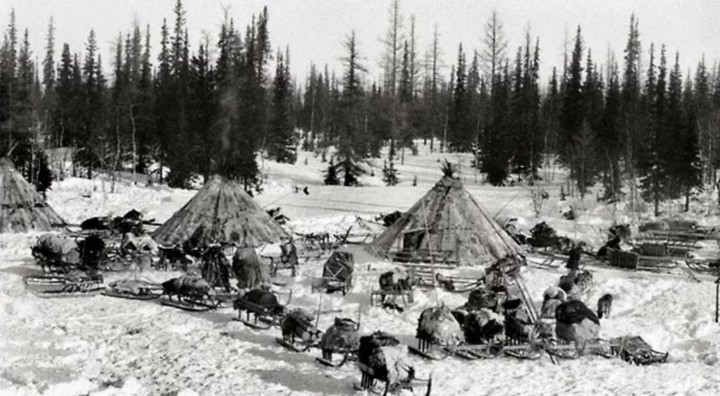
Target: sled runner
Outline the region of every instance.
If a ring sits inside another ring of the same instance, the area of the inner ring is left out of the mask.
[[[387,395],[392,390],[405,389],[414,392],[416,387],[426,387],[425,396],[430,396],[432,388],[432,374],[426,379],[415,378],[413,368],[408,374],[408,378],[397,382],[392,382],[385,377],[377,375],[373,369],[359,362],[356,362],[361,372],[361,380],[360,384],[354,384],[354,390],[363,390],[378,394]],[[381,384],[380,389],[375,385],[377,382],[384,383],[384,389]]]
[[[317,346],[321,336],[322,332],[317,329],[314,323],[315,318],[303,309],[294,309],[282,318],[280,322],[280,327],[282,331],[282,338],[276,338],[276,342],[280,345],[295,352],[304,352],[313,347]],[[320,310],[319,312],[320,305],[319,303],[317,317],[319,320]]]
[[[669,356],[669,352],[663,353],[655,350],[639,336],[629,336],[612,339],[611,343],[611,349],[613,354],[632,364],[641,365],[647,365],[657,363],[666,363]]]
[[[180,277],[171,279],[162,283],[163,292],[162,296],[161,304],[189,311],[199,312],[214,309],[219,307],[219,301],[210,294],[212,289],[209,283],[198,276],[185,275]],[[176,301],[172,297],[177,297]]]
[[[349,351],[343,354],[343,358],[339,362],[333,361],[331,352],[328,356],[323,350],[323,357],[316,357],[316,361],[321,364],[328,367],[337,368],[341,367],[347,362],[351,360],[356,360],[356,356],[353,355],[354,352]]]
[[[173,300],[164,294],[161,303],[163,305],[194,312],[202,312],[215,309],[219,307],[219,303],[211,299],[205,300],[182,296],[177,300]]]
[[[161,285],[152,283],[145,280],[135,279],[127,279],[110,283],[106,289],[102,291],[102,295],[111,297],[140,300],[150,300],[158,298],[164,293]]]
[[[429,341],[424,339],[418,338],[418,346],[416,347],[408,344],[408,350],[412,353],[420,356],[426,359],[431,360],[441,360],[446,358],[450,355],[450,351],[443,347],[433,344]]]
[[[33,276],[27,276],[23,278],[26,289],[39,297],[84,297],[93,296],[99,293],[103,288],[103,279],[101,275],[90,277],[79,277],[73,278],[61,275],[37,275]]]
[[[268,291],[260,290],[252,290],[235,300],[233,304],[234,309],[238,310],[238,317],[232,319],[241,322],[249,327],[262,330],[268,329],[274,325],[279,325],[280,321],[285,314],[285,307],[290,301],[292,297],[292,290],[289,294],[288,299],[285,305],[279,304],[274,294]],[[249,319],[252,313],[253,319]],[[245,318],[242,317],[245,312]]]

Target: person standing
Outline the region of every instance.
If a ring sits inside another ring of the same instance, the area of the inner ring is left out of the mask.
[[[579,265],[581,256],[584,251],[584,247],[585,243],[580,241],[576,246],[569,251],[569,257],[567,262],[566,267],[569,271],[569,273],[573,279],[577,274],[579,270]]]

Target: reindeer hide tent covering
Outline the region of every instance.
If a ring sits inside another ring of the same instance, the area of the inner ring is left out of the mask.
[[[491,263],[509,255],[514,256],[520,252],[520,248],[493,218],[486,209],[482,207],[464,187],[460,180],[445,176],[420,200],[416,203],[399,219],[372,243],[374,250],[382,253],[403,252],[407,253],[418,252],[452,252],[460,265],[482,265]]]
[[[65,222],[44,200],[31,184],[27,182],[17,170],[9,159],[3,157],[0,161],[0,233],[38,231],[49,231],[67,226]]]
[[[215,175],[189,202],[153,233],[154,240],[163,245],[181,245],[188,241],[197,246],[206,246],[212,243],[234,243],[241,247],[256,247],[268,243],[276,243],[289,236],[244,190],[240,184]]]

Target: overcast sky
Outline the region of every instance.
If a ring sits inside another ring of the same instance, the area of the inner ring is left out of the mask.
[[[593,49],[593,58],[604,62],[609,47],[615,51],[618,61],[622,63],[622,52],[627,38],[630,15],[634,12],[639,19],[640,38],[645,52],[651,42],[667,44],[669,55],[679,50],[684,73],[705,55],[709,67],[720,57],[720,0],[608,0],[596,1],[574,0],[401,0],[401,9],[408,32],[410,15],[415,15],[419,49],[423,52],[430,46],[434,24],[438,25],[446,70],[455,62],[458,43],[462,42],[466,52],[481,48],[483,27],[492,11],[496,10],[504,27],[512,56],[516,48],[524,42],[525,30],[529,25],[532,36],[539,36],[541,52],[541,79],[546,82],[553,66],[562,66],[563,45],[566,33],[572,38],[578,25],[582,26],[586,47]],[[274,48],[290,45],[292,72],[303,80],[311,61],[340,71],[341,40],[354,28],[372,80],[379,74],[379,62],[382,46],[379,40],[388,27],[388,10],[391,0],[184,0],[192,52],[196,50],[204,32],[209,33],[215,43],[225,8],[238,26],[243,27],[250,22],[251,15],[260,12],[264,5],[268,5],[270,38]],[[45,39],[49,19],[54,16],[56,28],[56,60],[63,42],[69,43],[73,52],[84,50],[84,43],[90,30],[95,29],[106,73],[111,70],[112,44],[119,32],[128,32],[135,21],[143,27],[150,23],[154,52],[159,48],[159,29],[165,17],[172,26],[174,0],[0,0],[0,23],[4,28],[8,25],[10,10],[14,8],[19,29],[29,28],[32,52],[41,60],[44,55]]]

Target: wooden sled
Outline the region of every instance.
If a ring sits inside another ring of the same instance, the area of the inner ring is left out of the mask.
[[[415,387],[426,387],[425,396],[430,396],[432,388],[432,375],[430,375],[428,379],[423,379],[411,378],[405,381],[401,381],[396,383],[391,383],[387,378],[383,378],[376,376],[373,369],[359,362],[357,364],[361,372],[361,380],[360,384],[354,384],[354,389],[357,390],[368,391],[374,393],[382,394],[384,396],[388,395],[391,389],[406,389],[414,392]],[[376,382],[385,383],[384,390],[377,391],[376,387]]]
[[[287,337],[276,337],[275,339],[278,344],[292,351],[300,353],[305,352],[311,348],[317,346],[316,344],[310,343],[302,345],[295,342]]]
[[[180,299],[176,301],[168,297],[161,299],[161,305],[169,306],[180,309],[193,312],[202,312],[211,310],[215,309],[219,307],[219,302],[210,300],[209,299],[210,303],[195,298],[185,297],[180,297]],[[163,296],[168,296],[164,294]]]
[[[422,357],[429,360],[441,360],[446,358],[452,353],[444,347],[437,345],[433,344],[428,340],[417,338],[418,343],[417,347],[408,345],[408,350],[412,353]]]
[[[104,289],[102,277],[98,279],[75,281],[61,275],[36,275],[34,276],[27,276],[23,278],[26,289],[39,297],[48,298],[73,297],[88,297],[96,295]]]
[[[264,330],[268,329],[275,325],[279,325],[280,318],[278,315],[274,315],[268,308],[261,306],[252,302],[240,299],[235,302],[238,312],[238,317],[232,319],[241,322],[247,326],[255,329]],[[243,311],[245,311],[246,317],[244,320],[242,316]],[[253,321],[250,320],[251,313],[253,316]]]
[[[505,355],[516,358],[520,359],[529,360],[536,360],[542,357],[545,352],[542,348],[538,348],[535,346],[528,344],[522,345],[512,345],[504,346],[502,350]]]
[[[159,298],[163,293],[153,293],[137,294],[115,290],[116,289],[105,289],[100,293],[104,296],[119,298],[138,300],[151,300]]]
[[[463,345],[447,348],[447,350],[457,356],[467,360],[490,359],[498,357],[502,352],[502,346],[495,344],[466,344],[468,345]]]
[[[101,294],[105,296],[128,299],[141,300],[150,300],[158,298],[164,293],[161,285],[153,283],[143,279],[126,279],[124,280],[115,282],[111,282],[105,290]]]
[[[626,361],[632,364],[639,365],[648,365],[658,363],[666,363],[669,356],[669,352],[660,352],[653,349],[639,337],[622,337],[619,339],[615,339],[616,342],[611,345],[611,352],[613,356],[617,356]],[[632,340],[640,340],[645,346],[639,349],[631,346]]]
[[[404,306],[414,303],[414,293],[412,289],[405,290],[372,290],[371,293],[370,306],[382,305],[386,297],[391,297],[393,301],[400,297],[402,301]]]
[[[333,351],[327,350],[323,350],[322,355],[324,356],[316,358],[316,361],[321,364],[328,367],[338,368],[344,365],[348,361],[357,359],[356,355],[357,351],[335,351],[335,353],[342,353],[343,356],[341,360],[338,362],[333,361],[332,354],[333,356]]]

